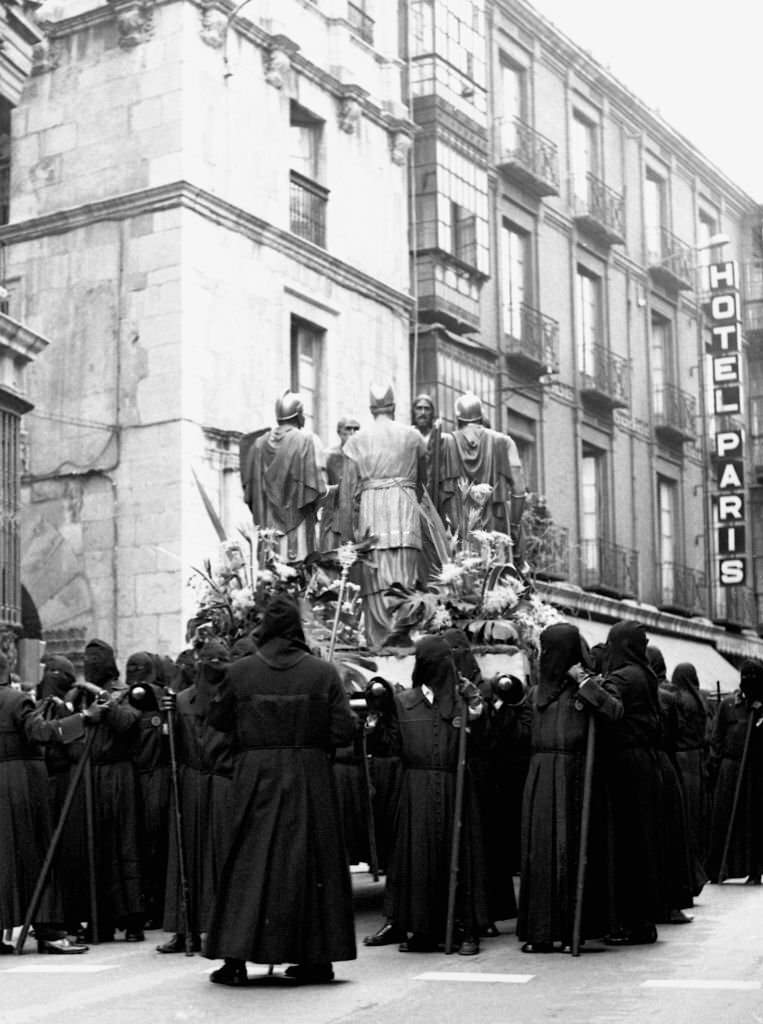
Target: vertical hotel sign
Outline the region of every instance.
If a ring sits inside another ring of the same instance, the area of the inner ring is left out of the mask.
[[[742,408],[742,382],[741,375],[742,341],[741,310],[736,261],[727,261],[709,265],[710,301],[710,318],[713,391],[713,411],[716,416],[740,414]],[[715,499],[718,561],[718,583],[723,586],[745,585],[747,575],[744,476],[744,436],[740,428],[716,432],[714,443],[716,459]]]

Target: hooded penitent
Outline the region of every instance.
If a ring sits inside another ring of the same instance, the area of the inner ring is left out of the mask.
[[[305,645],[305,639],[298,607],[294,600],[284,595],[276,595],[269,603],[266,609],[261,623],[256,632],[257,645],[262,646],[274,638],[288,639]]]
[[[646,628],[641,624],[634,621],[626,620],[614,624],[609,632],[607,642],[607,665],[608,671],[613,672],[630,664],[637,664],[652,672],[647,656],[646,651],[648,644]]]
[[[107,643],[98,639],[93,639],[86,645],[84,653],[84,673],[86,681],[91,682],[101,687],[108,688],[119,678],[119,672],[115,661],[113,648]]]
[[[479,682],[481,678],[481,672],[477,661],[473,653],[471,645],[467,635],[463,630],[454,628],[444,631],[443,638],[449,645],[456,668],[460,675],[473,682]]]
[[[742,664],[740,670],[740,688],[746,699],[753,701],[758,701],[763,700],[763,662],[757,659],[746,659]]]
[[[567,674],[570,668],[579,663],[589,670],[593,667],[587,644],[575,626],[567,623],[557,623],[548,627],[541,633],[540,642],[539,681],[536,698],[536,707],[541,710],[557,699],[570,681]]]
[[[432,690],[434,697],[443,718],[451,718],[454,712],[454,694],[457,677],[457,673],[450,646],[444,638],[436,636],[428,636],[418,641],[415,650],[415,661],[412,673],[412,686],[417,687],[425,685]]]
[[[661,651],[657,646],[649,644],[646,649],[646,653],[647,661],[660,682],[666,681],[667,670],[664,657]]]
[[[38,688],[37,699],[43,699],[49,696],[53,696],[63,699],[76,680],[75,670],[71,662],[63,656],[53,655],[46,658],[43,675]]]

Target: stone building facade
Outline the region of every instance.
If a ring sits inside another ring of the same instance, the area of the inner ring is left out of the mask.
[[[27,392],[27,368],[48,344],[34,323],[24,322],[9,314],[17,283],[9,269],[5,252],[0,247],[0,648],[10,655],[14,667],[27,675],[36,671],[36,664],[28,666],[24,663],[25,653],[31,653],[34,661],[39,661],[39,653],[16,642],[23,636],[39,639],[39,623],[31,622],[22,595],[21,576],[20,495],[23,454],[22,446],[23,416],[33,408]],[[7,222],[9,214],[9,192],[10,130],[12,111],[19,101],[32,65],[34,50],[43,37],[34,22],[35,3],[14,0],[0,7],[0,225]]]
[[[667,636],[696,637],[732,654],[761,653],[755,633],[763,627],[763,584],[752,544],[761,549],[760,505],[747,488],[747,578],[742,586],[719,586],[714,437],[717,430],[751,427],[749,400],[758,334],[748,328],[743,345],[745,405],[736,418],[713,415],[706,264],[734,258],[742,272],[760,263],[760,215],[753,199],[525,0],[409,0],[407,33],[413,116],[419,128],[413,153],[417,319],[413,335],[419,389],[432,390],[445,423],[452,422],[454,395],[466,385],[482,394],[490,420],[516,438],[532,491],[546,496],[548,513],[532,540],[533,561],[550,594],[574,613],[606,620],[636,614]],[[755,295],[746,289],[748,311]]]
[[[192,566],[214,551],[217,541],[195,486],[195,471],[231,531],[247,512],[240,499],[237,443],[241,434],[272,423],[274,398],[291,386],[306,394],[310,425],[330,444],[339,415],[365,417],[369,383],[391,380],[403,409],[410,401],[406,163],[412,128],[403,105],[396,8],[380,7],[375,22],[355,3],[255,0],[250,7],[221,0],[48,0],[37,12],[44,35],[29,84],[13,114],[10,222],[2,231],[10,276],[17,281],[13,308],[51,338],[51,348],[35,367],[32,386],[38,408],[30,423],[23,523],[23,575],[49,637],[70,650],[95,634],[114,644],[121,658],[137,648],[177,653],[193,601],[186,585]]]

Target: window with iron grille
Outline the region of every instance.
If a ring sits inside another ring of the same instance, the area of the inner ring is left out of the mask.
[[[298,104],[292,101],[290,105],[290,230],[301,237],[320,246],[326,246],[326,211],[329,192],[320,182],[323,169],[323,121]]]
[[[291,389],[301,395],[304,402],[305,428],[319,435],[323,426],[322,404],[323,392],[323,356],[325,340],[325,331],[313,324],[296,316],[291,316]]]

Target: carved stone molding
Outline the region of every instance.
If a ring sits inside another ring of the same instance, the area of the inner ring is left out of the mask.
[[[153,11],[155,0],[109,0],[109,4],[115,13],[120,47],[128,49],[138,45],[150,38],[153,31]]]
[[[35,44],[32,50],[32,58],[31,75],[37,75],[53,70],[59,66],[61,55],[61,50],[60,45],[45,36],[39,43]]]
[[[214,48],[219,48],[223,46],[228,19],[221,9],[216,5],[215,0],[202,0],[201,23],[200,35],[203,42]]]
[[[396,130],[391,133],[389,138],[390,142],[390,155],[393,163],[402,166],[406,164],[409,152],[412,144],[412,140],[409,134],[400,130]]]
[[[368,95],[367,91],[357,86],[344,86],[339,102],[338,122],[341,130],[348,134],[354,134],[358,129],[363,110],[363,101]]]
[[[292,58],[299,51],[299,46],[286,36],[282,35],[276,35],[271,38],[266,55],[265,80],[277,89],[281,89],[285,86],[292,68]]]

